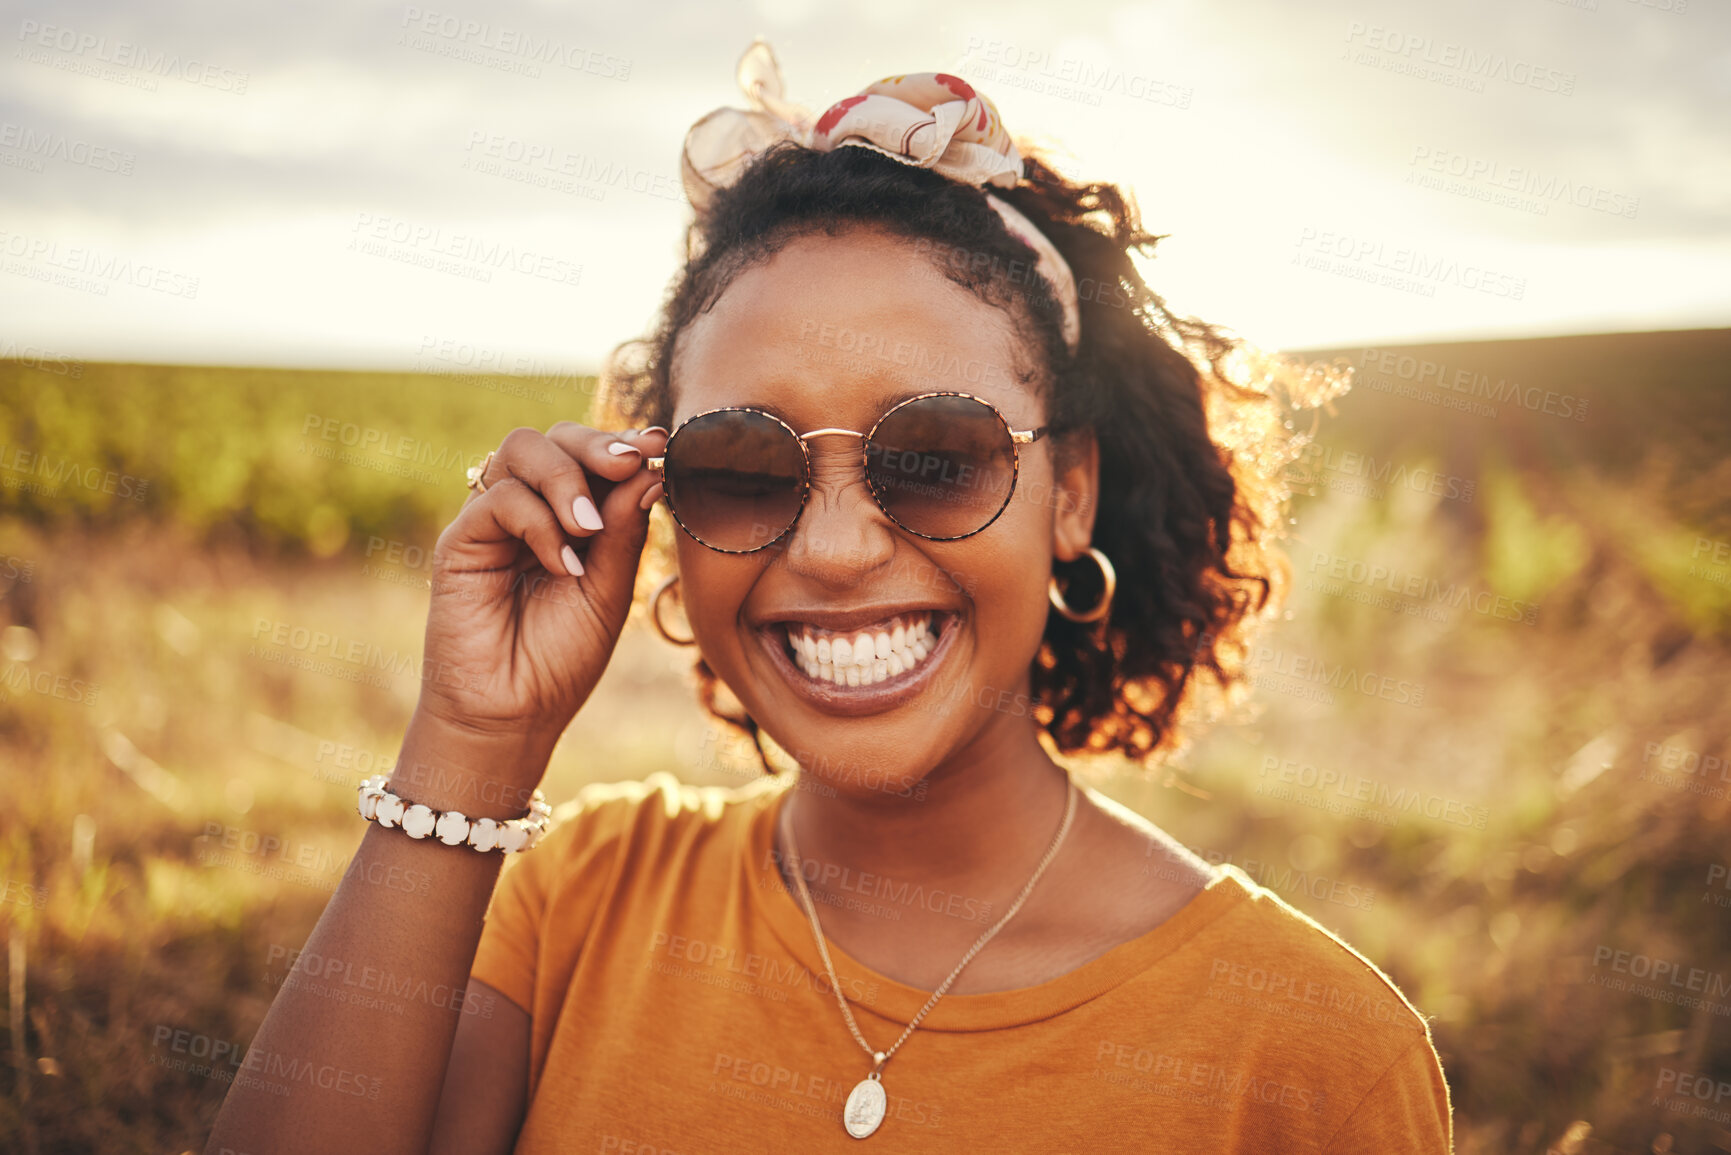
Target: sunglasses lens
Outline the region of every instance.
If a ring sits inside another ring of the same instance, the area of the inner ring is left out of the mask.
[[[1015,477],[1015,451],[1008,426],[993,408],[977,399],[955,396],[934,396],[909,401],[895,408],[880,421],[866,447],[866,476],[886,512],[904,528],[930,538],[949,539],[976,533],[998,516],[1009,500]]]
[[[781,536],[796,518],[802,503],[803,456],[797,438],[784,426],[763,414],[740,410],[724,410],[699,417],[678,428],[667,446],[663,475],[666,497],[677,520],[697,541],[717,550],[740,552],[761,548]]]

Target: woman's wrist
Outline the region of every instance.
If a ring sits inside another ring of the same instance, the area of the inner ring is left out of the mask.
[[[525,732],[489,732],[452,722],[419,707],[407,729],[400,757],[388,776],[388,789],[402,798],[441,811],[456,810],[472,818],[510,819],[525,814],[558,739]]]

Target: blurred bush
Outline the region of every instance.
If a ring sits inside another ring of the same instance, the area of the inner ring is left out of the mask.
[[[76,377],[16,361],[0,361],[0,481],[8,514],[43,526],[106,525],[143,517],[180,528],[197,542],[221,541],[327,557],[363,536],[430,540],[453,510],[451,496],[462,492],[463,472],[518,424],[544,429],[559,420],[584,421],[594,389],[594,377],[514,377],[461,373],[376,373],[80,363]]]

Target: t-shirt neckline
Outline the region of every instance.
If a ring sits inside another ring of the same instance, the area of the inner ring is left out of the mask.
[[[1001,1029],[1044,1020],[1091,1001],[1149,969],[1252,894],[1249,879],[1232,867],[1215,868],[1213,880],[1166,920],[1143,935],[1115,947],[1070,972],[1036,986],[981,994],[947,994],[920,1023],[920,1031],[980,1031]],[[749,850],[741,869],[746,900],[795,959],[820,979],[820,986],[828,996],[828,977],[806,913],[788,890],[771,856],[775,823],[794,785],[765,793],[748,830]],[[825,934],[826,944],[844,993],[868,991],[874,995],[867,1004],[850,997],[856,1016],[862,1010],[905,1026],[926,1002],[931,992],[912,987],[881,974],[851,956]]]

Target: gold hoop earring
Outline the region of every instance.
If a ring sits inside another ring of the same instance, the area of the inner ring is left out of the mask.
[[[649,609],[651,620],[658,633],[668,642],[677,646],[689,646],[695,644],[695,637],[679,638],[670,633],[662,621],[661,612],[662,597],[679,582],[679,576],[675,574],[663,580],[657,587],[652,596]]]
[[[1055,575],[1048,579],[1048,595],[1051,605],[1064,617],[1072,622],[1085,623],[1102,621],[1109,612],[1115,591],[1116,579],[1115,569],[1105,554],[1098,549],[1090,546],[1086,551],[1100,569],[1103,583],[1103,592],[1096,606],[1085,612],[1079,612],[1071,608],[1065,600]]]

